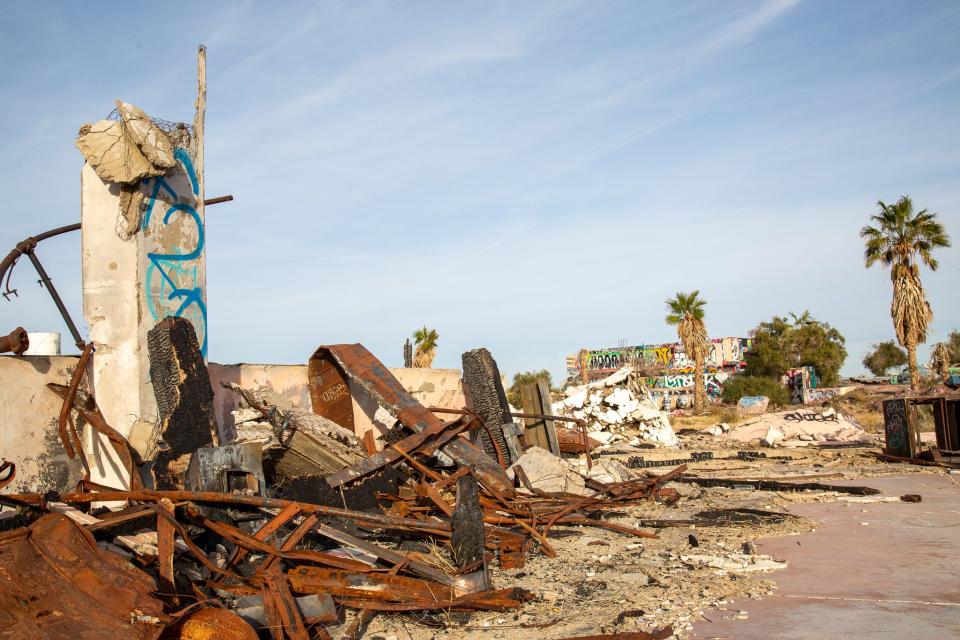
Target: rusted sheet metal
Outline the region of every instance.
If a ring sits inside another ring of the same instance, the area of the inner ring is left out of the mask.
[[[506,537],[499,540],[498,551],[500,565],[501,569],[513,569],[522,568],[525,564],[525,559],[526,549],[525,540],[521,538]]]
[[[327,359],[317,359],[316,352],[309,362],[308,369],[308,378],[312,407],[314,412],[331,420],[352,432],[355,430],[352,403],[348,380],[334,362]]]
[[[601,442],[587,436],[588,446],[584,446],[584,436],[582,433],[572,429],[557,427],[555,429],[560,452],[565,453],[585,453],[588,448],[592,450],[600,446]]]
[[[441,428],[443,422],[411,396],[381,362],[360,344],[320,346],[309,360],[308,373],[312,405],[315,412],[332,420],[344,419],[340,403],[350,402],[349,384],[344,399],[338,384],[349,382],[361,388],[383,407],[391,411],[404,426],[417,433],[430,428]],[[442,450],[459,464],[470,467],[476,477],[482,484],[496,493],[514,496],[513,486],[502,468],[481,450],[463,438],[453,438]],[[331,373],[333,368],[339,373],[339,379]]]
[[[275,628],[278,621],[289,640],[309,640],[309,636],[303,621],[298,605],[291,592],[287,578],[278,564],[273,564],[265,573],[266,592],[264,596],[268,620],[271,628]],[[275,619],[270,621],[270,612],[275,612]],[[272,600],[272,606],[266,604],[268,598]]]
[[[176,591],[174,569],[174,547],[176,530],[168,519],[158,516],[157,523],[158,574],[161,592],[176,601]],[[158,507],[172,515],[174,511],[173,503],[168,499],[163,499],[158,502]]]
[[[49,513],[29,526],[0,535],[0,637],[21,640],[101,640],[105,638],[130,638],[138,640],[152,640],[158,637],[170,619],[163,611],[163,604],[149,593],[157,588],[150,578],[116,555],[100,550],[92,536],[61,514]]]
[[[11,352],[16,355],[20,355],[29,348],[29,340],[27,332],[22,327],[18,327],[5,336],[0,336],[0,353]]]
[[[356,574],[317,567],[300,566],[290,570],[287,575],[292,590],[297,593],[330,593],[342,604],[353,608],[391,611],[459,609],[506,611],[515,609],[531,598],[530,594],[520,589],[509,589],[479,592],[457,597],[449,587],[425,580],[390,574]]]

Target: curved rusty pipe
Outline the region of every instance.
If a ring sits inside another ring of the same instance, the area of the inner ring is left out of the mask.
[[[43,285],[47,290],[66,324],[77,346],[81,350],[85,347],[85,343],[57,291],[34,251],[40,241],[59,235],[81,229],[81,223],[56,228],[28,238],[17,244],[15,248],[0,262],[0,285],[4,282],[5,277],[9,281],[8,274],[10,269],[22,255],[26,254],[36,270]],[[7,297],[10,290],[4,290],[1,294]]]
[[[31,252],[40,241],[62,234],[78,230],[82,227],[80,223],[74,224],[56,228],[28,238],[17,244],[15,248],[6,256],[0,262],[0,281],[3,280],[8,270],[22,254]]]

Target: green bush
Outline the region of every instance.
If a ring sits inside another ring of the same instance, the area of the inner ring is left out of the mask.
[[[838,331],[827,323],[813,319],[807,311],[800,315],[790,314],[792,318],[775,316],[768,322],[762,322],[751,333],[752,343],[746,354],[746,373],[751,376],[762,376],[777,380],[789,369],[808,365],[814,367],[821,381],[821,386],[836,386],[839,382],[839,372],[846,358],[845,339]]]
[[[548,370],[543,369],[539,371],[531,371],[516,373],[513,378],[513,383],[506,391],[508,402],[513,406],[522,410],[523,405],[522,400],[522,387],[527,384],[534,383],[543,380],[551,391],[557,391],[553,388],[552,381],[552,376]]]
[[[731,377],[723,383],[722,400],[728,403],[737,403],[740,398],[746,396],[765,396],[769,398],[771,405],[781,406],[789,403],[789,395],[787,389],[773,379],[766,377],[744,375],[740,374]]]

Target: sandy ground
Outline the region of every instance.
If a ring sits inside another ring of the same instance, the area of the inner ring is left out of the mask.
[[[720,559],[743,556],[744,544],[767,538],[802,535],[815,529],[814,521],[791,515],[777,522],[716,527],[685,526],[657,529],[658,539],[641,539],[597,528],[561,527],[550,538],[559,556],[551,559],[534,549],[523,568],[503,572],[495,565],[492,569],[494,588],[522,586],[537,596],[520,610],[510,613],[443,614],[427,616],[375,616],[364,638],[398,639],[455,638],[535,638],[539,640],[624,631],[649,631],[670,624],[679,638],[690,637],[692,625],[709,609],[723,608],[733,600],[760,599],[776,593],[776,572],[743,573],[704,565],[689,557],[696,554]],[[691,464],[688,471],[705,477],[774,478],[817,474],[817,482],[907,474],[944,473],[939,469],[879,462],[865,450],[801,450],[765,449],[768,456],[789,456],[791,460],[714,460]],[[673,507],[652,502],[606,514],[606,520],[635,528],[641,519],[687,519],[698,512],[710,509],[756,509],[783,513],[798,502],[828,502],[852,499],[848,496],[825,491],[775,492],[738,488],[702,488],[687,484],[672,484],[684,496]],[[689,443],[688,451],[644,451],[645,460],[687,457],[690,451],[709,450],[711,442]],[[715,457],[735,456],[738,450],[713,447]],[[660,474],[670,467],[645,470]]]

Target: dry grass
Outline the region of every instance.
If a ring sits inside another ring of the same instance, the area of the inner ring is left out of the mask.
[[[856,420],[866,432],[883,432],[884,424],[882,409],[882,401],[885,396],[871,392],[865,387],[861,387],[847,394],[828,401],[823,405],[834,408],[839,412]]]
[[[705,414],[699,415],[677,416],[671,418],[671,424],[675,430],[683,428],[702,429],[721,423],[725,423],[734,426],[745,419],[738,416],[735,409],[722,405],[709,405]]]

